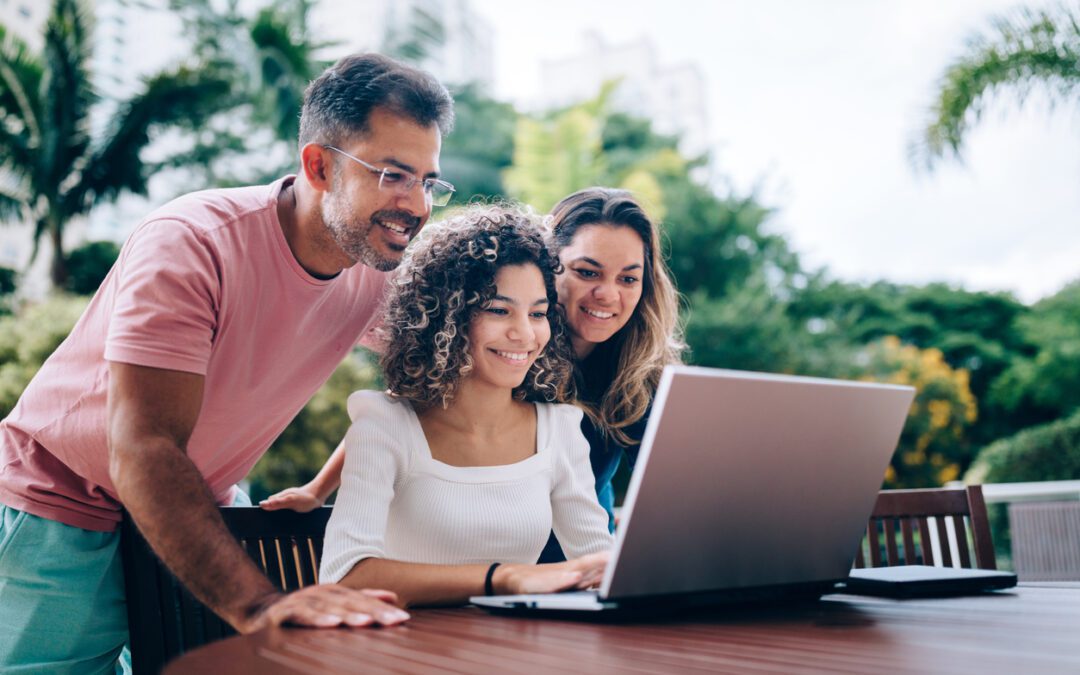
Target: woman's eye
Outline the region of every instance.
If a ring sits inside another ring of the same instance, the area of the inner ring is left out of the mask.
[[[592,270],[578,268],[576,271],[582,278],[589,279],[597,278],[599,276],[598,273]]]
[[[629,284],[634,284],[638,282],[638,278],[631,276],[624,276],[623,279],[624,283]]]

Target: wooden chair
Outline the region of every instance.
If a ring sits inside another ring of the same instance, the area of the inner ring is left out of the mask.
[[[158,673],[170,659],[199,646],[235,634],[233,629],[187,591],[157,558],[130,518],[125,513],[121,537],[121,552],[124,569],[128,611],[132,665],[135,673]],[[331,512],[329,507],[302,514],[291,511],[264,511],[255,507],[222,507],[221,512],[226,524],[258,567],[282,590],[294,590],[317,583],[324,531]]]
[[[997,569],[996,560],[981,486],[975,485],[964,488],[898,490],[881,491],[868,524],[866,539],[859,549],[855,561],[855,568],[867,567],[864,548],[868,548],[870,567],[894,566],[904,564],[914,564],[954,566],[953,548],[950,543],[948,522],[952,525],[956,546],[955,553],[961,568]],[[900,531],[900,544],[897,540],[897,523]],[[974,550],[974,566],[969,546]]]

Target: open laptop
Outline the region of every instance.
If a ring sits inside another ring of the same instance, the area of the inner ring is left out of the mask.
[[[771,599],[819,597],[846,579],[915,393],[913,387],[669,365],[662,376],[627,494],[611,557],[598,591],[470,598],[474,604],[503,613],[537,612],[584,613]]]

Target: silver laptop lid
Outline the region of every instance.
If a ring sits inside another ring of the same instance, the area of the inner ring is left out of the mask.
[[[837,580],[846,578],[915,393],[911,387],[669,365],[662,375],[626,498],[612,556],[600,588],[600,598],[613,599]]]

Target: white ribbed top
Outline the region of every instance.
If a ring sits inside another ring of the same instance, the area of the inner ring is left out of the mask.
[[[440,564],[535,563],[553,529],[568,558],[608,549],[613,542],[606,513],[597,501],[587,442],[579,429],[583,411],[571,405],[537,404],[537,454],[508,466],[454,467],[433,459],[420,422],[409,403],[374,391],[358,391],[349,396],[348,407],[352,423],[345,440],[346,454],[341,485],[326,531],[320,574],[322,583],[336,583],[360,561],[369,557],[409,562]]]

